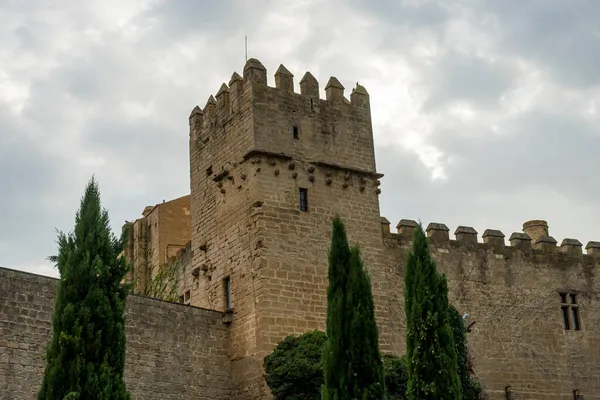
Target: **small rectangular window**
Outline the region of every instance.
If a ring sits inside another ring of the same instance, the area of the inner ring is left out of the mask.
[[[190,292],[189,290],[185,292],[185,302],[188,302],[189,301],[191,296],[190,297]]]
[[[563,325],[565,330],[570,330],[572,329],[577,331],[581,330],[581,326],[579,308],[577,294],[571,293],[559,293],[561,306],[561,312],[563,321]]]
[[[563,306],[561,308],[563,320],[563,325],[565,330],[570,330],[569,311],[569,310],[568,306]]]
[[[299,131],[297,126],[293,126],[293,138],[295,139],[299,139]]]
[[[308,196],[307,189],[305,188],[299,188],[300,204],[300,210],[303,211],[308,211]]]
[[[231,281],[230,277],[226,277],[223,281],[224,287],[225,308],[227,310],[228,310],[232,308],[231,292]]]
[[[573,324],[574,329],[578,331],[579,329],[580,331],[579,317],[579,313],[578,308],[572,308],[572,312]]]

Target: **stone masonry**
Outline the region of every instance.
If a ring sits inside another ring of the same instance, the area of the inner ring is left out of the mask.
[[[127,342],[125,376],[126,384],[134,400],[230,399],[230,373],[228,353],[228,328],[223,324],[221,313],[132,295],[128,299],[126,311],[126,338]],[[52,278],[0,268],[0,400],[34,400],[42,382],[46,346],[51,337],[53,309],[57,280]]]
[[[257,59],[249,59],[241,76],[234,72],[228,84],[223,83],[215,96],[210,96],[204,108],[194,107],[189,118],[190,189],[189,208],[173,207],[169,223],[144,212],[143,226],[153,226],[147,237],[162,252],[170,242],[179,246],[177,257],[181,263],[179,292],[183,302],[219,313],[132,296],[131,321],[152,320],[151,336],[175,335],[172,346],[160,349],[168,361],[166,367],[148,364],[128,376],[132,383],[153,381],[167,369],[161,390],[184,394],[177,398],[221,399],[222,393],[235,400],[270,399],[262,368],[264,358],[284,336],[325,328],[327,275],[327,259],[332,219],[337,213],[344,219],[350,241],[359,245],[371,275],[382,351],[401,355],[405,352],[403,293],[404,264],[416,222],[402,219],[393,234],[388,220],[380,216],[379,201],[382,174],[376,170],[369,93],[358,83],[347,100],[344,86],[333,76],[325,86],[325,99],[320,98],[319,82],[308,71],[299,82],[300,94],[294,91],[294,76],[282,64],[275,74],[275,88],[267,85],[267,70]],[[450,301],[463,313],[469,314],[469,341],[477,375],[482,379],[492,400],[511,398],[538,400],[568,400],[578,393],[588,399],[600,400],[600,303],[599,299],[600,241],[584,245],[575,239],[564,239],[558,246],[545,220],[525,221],[522,232],[513,232],[507,242],[503,232],[487,228],[481,236],[470,226],[458,226],[451,240],[448,226],[432,222],[425,227],[439,268],[448,276]],[[23,288],[14,280],[2,287],[2,291],[24,293],[22,300],[11,300],[0,322],[17,317],[20,302],[35,300],[38,290],[31,285]],[[141,337],[133,340],[127,358],[147,360],[145,351],[155,355],[158,349],[147,350]],[[196,395],[176,391],[218,375],[215,387],[193,386]],[[13,342],[38,345],[30,354],[39,354],[41,338],[50,331],[46,328],[34,339],[23,337]],[[134,259],[142,236],[134,233],[127,256]],[[174,333],[184,328],[208,333],[211,339]],[[16,391],[23,380],[6,374],[6,361],[0,362],[0,376],[10,376]],[[148,273],[148,261],[138,263],[131,279]],[[39,324],[18,320],[10,329]],[[195,326],[189,326],[183,316],[193,313]],[[170,231],[171,239],[161,242],[159,232]],[[166,310],[179,316],[174,325]],[[173,379],[176,369],[183,371],[184,377]],[[187,378],[198,371],[202,376],[196,380]],[[195,355],[185,359],[185,348]],[[146,310],[143,303],[156,305]],[[204,361],[212,367],[203,370]]]
[[[267,85],[267,70],[257,59],[249,59],[244,68],[243,77],[234,72],[229,84],[222,84],[215,97],[210,96],[203,110],[195,106],[190,116],[191,240],[186,255],[190,261],[183,271],[181,292],[190,290],[191,304],[222,311],[231,325],[232,399],[269,398],[262,374],[262,360],[283,337],[325,327],[327,271],[327,257],[332,217],[338,213],[346,223],[350,241],[359,244],[372,277],[382,351],[404,354],[403,266],[415,221],[400,220],[397,233],[390,233],[389,221],[379,216],[380,174],[376,171],[369,94],[358,83],[347,100],[341,82],[333,76],[325,86],[325,100],[319,97],[319,83],[308,71],[300,81],[300,93],[294,93],[294,76],[282,64],[275,73],[275,88]],[[523,232],[512,233],[507,247],[502,232],[488,228],[479,243],[476,230],[466,226],[457,227],[453,241],[445,224],[433,223],[426,226],[434,257],[449,279],[451,301],[475,323],[469,335],[477,372],[487,386],[492,399],[504,398],[507,390],[530,399],[570,399],[576,389],[589,398],[600,399],[600,340],[597,272],[600,266],[600,243],[588,242],[584,256],[581,243],[574,239],[565,239],[559,248],[545,221],[535,220],[524,223]]]
[[[123,254],[132,262],[133,266],[127,277],[127,281],[133,281],[135,293],[146,294],[147,284],[157,275],[159,268],[165,268],[167,264],[176,260],[180,252],[190,242],[190,196],[188,195],[173,200],[146,207],[142,213],[142,217],[124,225],[123,230],[128,227],[128,245]]]

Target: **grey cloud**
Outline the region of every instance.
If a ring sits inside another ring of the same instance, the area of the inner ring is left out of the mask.
[[[41,261],[53,251],[53,244],[54,227],[59,225],[67,215],[64,210],[46,208],[45,204],[49,201],[48,195],[57,191],[68,174],[68,169],[62,167],[59,159],[42,151],[43,147],[26,140],[19,135],[20,125],[3,116],[1,125],[2,135],[11,139],[0,148],[0,186],[1,190],[0,201],[0,242],[9,243],[7,251],[2,254],[2,263],[6,266],[19,262],[22,258],[37,257]]]
[[[396,1],[377,0],[351,0],[350,4],[362,11],[369,13],[379,19],[384,23],[394,26],[401,24],[411,28],[424,28],[436,26],[446,22],[451,15],[444,3],[430,0],[418,3],[400,0]]]
[[[349,9],[345,1],[322,7],[317,1],[301,11],[310,17],[309,26],[290,41],[289,48],[277,48],[267,40],[271,30],[265,28],[266,13],[293,3],[268,2],[196,1],[168,1],[135,17],[134,23],[145,33],[134,41],[117,30],[101,32],[102,43],[79,37],[84,28],[102,29],[87,6],[67,7],[57,20],[42,20],[34,7],[15,2],[7,11],[18,22],[6,37],[18,48],[18,53],[46,63],[44,70],[20,68],[12,71],[11,80],[29,84],[30,97],[19,117],[9,114],[1,103],[0,186],[2,191],[0,213],[0,261],[4,265],[42,262],[44,257],[55,252],[55,227],[69,231],[86,181],[95,173],[116,234],[124,221],[138,217],[144,206],[189,193],[187,118],[195,103],[203,107],[209,94],[243,66],[243,33],[249,33],[251,53],[269,68],[270,81],[280,61],[293,70],[298,83],[305,70],[295,70],[291,64],[316,72],[323,89],[329,75],[353,81],[368,77],[377,82],[369,60],[406,59],[416,79],[406,83],[410,91],[415,81],[430,93],[417,118],[433,124],[433,133],[426,141],[444,151],[444,161],[459,160],[446,165],[447,180],[433,180],[416,153],[397,146],[377,146],[378,169],[384,173],[381,212],[395,225],[401,217],[448,223],[450,227],[462,224],[503,229],[507,233],[519,229],[524,218],[532,218],[564,200],[553,196],[557,191],[565,193],[573,212],[541,216],[562,232],[572,229],[570,219],[583,218],[600,194],[593,170],[598,147],[598,129],[574,115],[543,114],[540,107],[517,118],[502,120],[497,100],[516,80],[514,57],[519,56],[547,68],[556,68],[556,77],[566,84],[575,77],[581,82],[594,82],[595,54],[583,51],[594,46],[594,39],[585,32],[591,20],[580,11],[568,10],[567,22],[544,23],[517,14],[538,9],[534,3],[495,9],[497,2],[460,2],[470,13],[461,13],[439,1],[420,2],[421,6],[411,6],[406,2],[368,2],[356,0]],[[483,19],[493,14],[500,23],[490,35],[498,40],[492,46],[498,60],[492,64],[473,54],[459,53],[441,37],[448,23],[466,18]],[[420,44],[421,35],[439,39],[440,51],[433,66],[427,67],[411,51]],[[359,10],[372,25],[355,43],[332,30],[332,20],[348,34],[347,17],[360,18]],[[458,98],[472,103],[476,120],[464,124],[446,110]],[[75,34],[74,48],[57,51],[63,29]],[[103,165],[87,167],[78,164],[79,158],[89,154],[106,160]],[[600,221],[576,227],[575,236],[583,240]],[[502,136],[490,133],[491,116],[501,126]],[[128,103],[150,112],[138,115],[122,106]],[[390,137],[404,133],[388,127],[377,134]],[[559,54],[573,54],[572,60],[551,60]],[[532,204],[532,198],[549,203],[544,205]],[[581,22],[579,31],[572,29],[576,20]],[[0,60],[0,69],[12,59]],[[367,87],[374,98],[378,89]],[[582,71],[572,78],[574,66]],[[546,44],[538,48],[535,43],[544,40]],[[560,10],[556,2],[549,8]]]
[[[248,23],[250,21],[258,21],[264,11],[269,10],[275,2],[271,0],[265,0],[258,2],[241,2],[233,0],[206,1],[188,0],[172,0],[167,1],[143,14],[143,17],[156,18],[160,21],[164,29],[163,33],[168,37],[173,36],[197,35],[201,32],[205,34],[214,34],[218,32],[235,32],[242,28],[249,30],[257,25]]]
[[[600,37],[597,30],[600,13],[600,2],[583,0],[563,1],[558,0],[538,1],[520,1],[507,8],[502,2],[488,0],[481,3],[479,10],[495,17],[501,30],[501,42],[502,49],[523,57],[536,59],[539,66],[550,70],[556,78],[568,85],[576,85],[581,87],[600,84],[600,69],[596,66],[600,65]]]
[[[593,125],[569,116],[532,111],[506,123],[501,128],[501,134],[497,135],[489,131],[462,137],[456,133],[441,128],[432,139],[444,152],[465,161],[456,165],[448,165],[447,172],[454,184],[467,190],[488,191],[508,193],[520,190],[524,187],[543,185],[556,188],[574,201],[593,203],[600,195],[600,188],[597,184],[596,173],[600,151],[600,129]]]
[[[493,64],[483,59],[452,52],[445,56],[432,67],[425,67],[421,80],[427,83],[433,89],[423,107],[425,112],[429,112],[446,105],[450,100],[464,100],[476,103],[478,107],[498,107],[498,99],[512,85],[515,70],[501,61]]]

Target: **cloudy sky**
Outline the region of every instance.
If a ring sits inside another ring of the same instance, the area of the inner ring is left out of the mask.
[[[91,1],[0,0],[0,265],[50,275],[58,274],[44,258],[56,252],[55,229],[70,231],[85,184],[96,173],[116,234],[124,221],[138,217],[145,206],[189,193],[187,117],[195,104],[203,104],[235,70],[241,74],[244,62],[244,34],[249,36],[249,56],[259,58],[268,69],[270,84],[280,62],[296,75],[296,87],[305,71],[310,70],[323,85],[334,74],[349,90],[358,80],[371,94],[378,169],[384,174],[381,212],[395,225],[401,217],[446,223],[453,232],[457,225],[472,225],[481,233],[487,228],[501,229],[508,236],[528,219],[547,219],[554,238],[574,237],[583,242],[600,239],[600,177],[600,27],[600,0],[387,0],[236,0],[117,0]]]

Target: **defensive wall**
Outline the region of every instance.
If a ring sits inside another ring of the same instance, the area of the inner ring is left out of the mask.
[[[134,400],[173,400],[190,399],[225,400],[230,399],[229,385],[230,375],[228,352],[228,328],[222,321],[222,315],[218,312],[131,295],[128,299],[126,310],[126,330],[127,342],[125,376],[127,387]],[[55,293],[57,285],[56,279],[8,269],[0,268],[0,400],[34,400],[43,378],[45,350],[52,333],[51,329]]]
[[[358,83],[347,100],[341,82],[332,76],[325,86],[325,99],[319,97],[319,83],[309,71],[300,79],[300,93],[295,92],[293,74],[281,64],[275,73],[275,88],[267,85],[267,69],[257,60],[249,59],[241,76],[234,72],[228,85],[223,83],[215,96],[210,96],[204,108],[194,107],[189,118],[191,241],[180,254],[184,262],[180,292],[187,303],[221,311],[230,324],[231,374],[231,399],[269,398],[262,374],[262,360],[283,337],[325,327],[327,272],[327,256],[333,215],[340,215],[346,224],[349,240],[361,246],[363,257],[371,275],[382,351],[400,354],[405,353],[403,291],[404,264],[415,222],[405,219],[398,224],[396,233],[391,233],[388,221],[380,217],[379,202],[382,174],[376,172],[369,95]],[[519,398],[556,400],[573,398],[576,389],[587,398],[599,399],[599,305],[598,298],[599,242],[583,244],[567,238],[558,247],[544,221],[527,221],[522,232],[511,233],[507,246],[504,234],[494,229],[485,230],[479,243],[475,229],[459,226],[452,241],[447,226],[435,222],[426,226],[434,257],[449,279],[450,301],[463,313],[469,313],[469,339],[477,373],[487,386],[492,399],[505,399],[509,390]]]
[[[382,249],[379,217],[377,181],[368,92],[358,84],[348,100],[344,96],[344,88],[336,77],[331,77],[325,87],[325,99],[319,97],[319,83],[309,71],[300,80],[300,94],[294,91],[293,75],[281,64],[275,73],[275,88],[267,85],[267,70],[257,59],[251,59],[244,65],[243,76],[234,72],[228,85],[223,83],[215,96],[210,96],[204,108],[194,107],[189,118],[191,214],[190,268],[184,267],[183,296],[193,304],[225,312],[231,320],[232,399],[259,399],[268,396],[262,369],[262,360],[287,333],[301,333],[314,328],[323,329],[326,306],[327,250],[333,213],[339,213],[353,232],[359,233],[367,261],[377,260]],[[299,195],[308,200],[304,208],[299,206]]]
[[[577,239],[563,239],[559,247],[550,233],[546,221],[534,220],[524,223],[522,232],[511,233],[507,245],[504,233],[494,229],[485,229],[480,242],[476,230],[468,226],[458,226],[454,232],[454,240],[450,239],[450,229],[442,223],[430,223],[424,227],[430,240],[432,255],[441,271],[445,273],[449,281],[449,299],[461,313],[470,315],[466,321],[471,327],[468,337],[476,374],[487,386],[491,399],[505,399],[507,387],[520,399],[572,399],[576,390],[587,399],[600,399],[600,242],[588,242],[585,247]],[[403,293],[402,283],[406,255],[411,245],[413,232],[418,223],[412,220],[401,220],[397,226],[397,233],[390,233],[390,221],[381,218],[385,250],[385,259],[382,265],[388,272],[388,279],[398,283],[395,290],[388,294],[389,307],[397,311],[393,326],[395,350],[402,355],[405,351]]]
[[[261,399],[270,398],[263,379],[262,360],[283,337],[325,327],[327,274],[327,256],[333,215],[340,215],[346,224],[349,240],[361,246],[363,257],[371,275],[382,351],[400,354],[405,352],[403,292],[404,263],[416,222],[403,219],[392,234],[389,222],[379,216],[380,177],[375,165],[369,94],[358,83],[347,100],[341,83],[333,76],[325,86],[326,99],[319,98],[319,84],[309,72],[300,80],[300,93],[294,93],[293,75],[281,65],[275,74],[275,87],[268,87],[265,66],[251,58],[244,67],[243,77],[236,73],[201,109],[195,106],[190,116],[190,243],[184,243],[188,236],[177,233],[183,266],[180,293],[189,304],[218,312],[131,296],[128,303],[127,383],[138,398],[202,398]],[[509,390],[519,399],[546,400],[572,399],[576,390],[587,399],[600,400],[600,311],[598,275],[600,268],[600,243],[564,239],[558,247],[544,220],[524,223],[523,232],[511,233],[507,245],[504,233],[491,229],[484,231],[481,243],[474,228],[459,226],[452,241],[447,226],[434,222],[426,226],[433,257],[449,280],[450,301],[463,313],[469,314],[469,341],[477,374],[488,387],[491,400],[505,399]],[[14,392],[32,390],[22,382],[40,382],[42,361],[26,365],[42,353],[49,336],[54,280],[0,269],[2,311],[0,347],[0,370]]]

